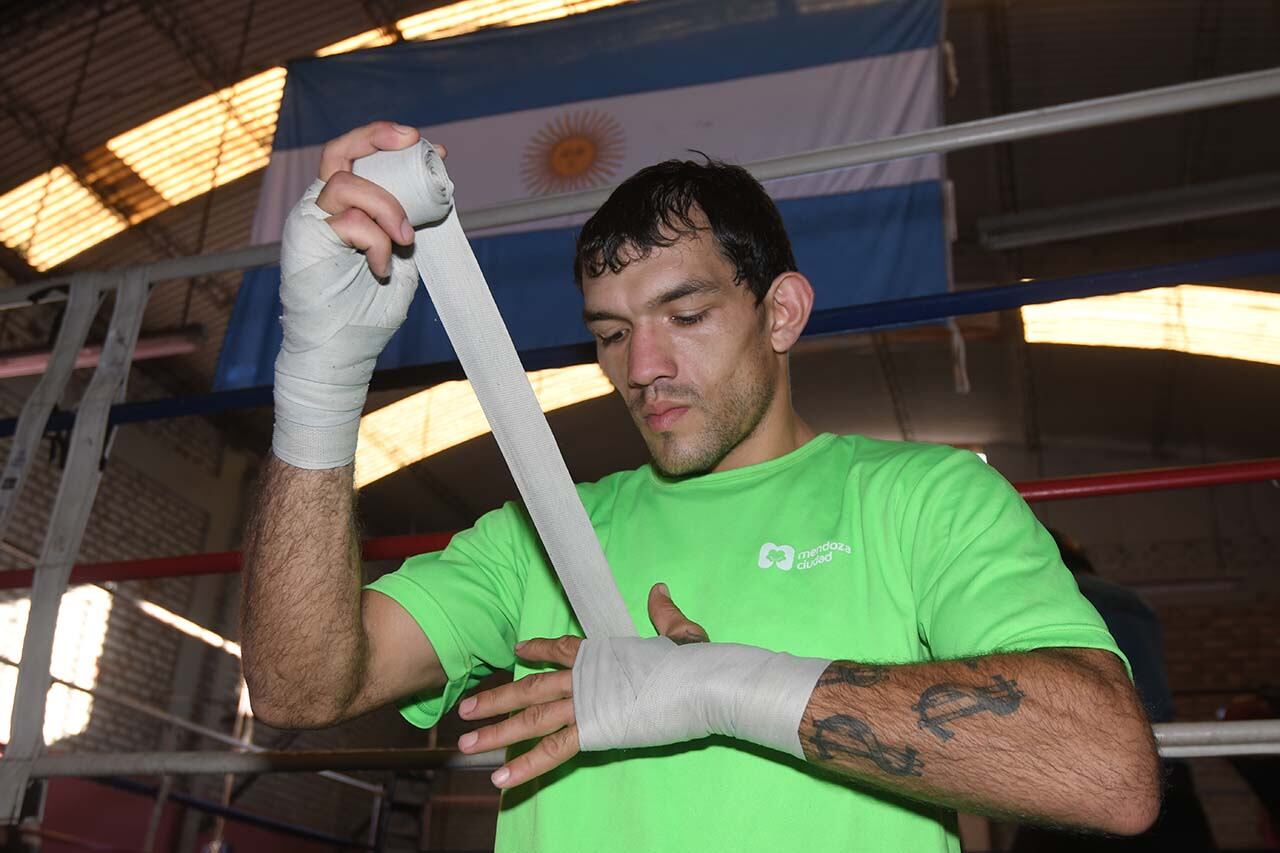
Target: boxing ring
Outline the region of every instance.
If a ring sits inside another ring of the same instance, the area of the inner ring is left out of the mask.
[[[46,751],[29,759],[0,759],[10,772],[0,774],[0,803],[20,797],[28,779],[316,772],[372,795],[369,845],[327,837],[332,844],[373,847],[386,788],[341,774],[350,771],[384,771],[458,766],[460,754],[452,748],[316,751],[268,751],[122,696],[97,689],[92,694],[233,747],[231,751],[202,751],[75,754]],[[1280,96],[1280,72],[1277,68],[984,119],[901,136],[766,161],[747,166],[758,179],[767,180],[914,156],[939,153]],[[1267,251],[1196,263],[965,291],[851,308],[808,328],[809,333],[873,329],[1071,298],[1139,290],[1187,278],[1191,271],[1219,280],[1280,272],[1280,251]],[[1027,502],[1090,498],[1163,490],[1280,480],[1280,457],[1226,463],[1040,480],[1014,484]],[[74,565],[66,583],[40,586],[34,569],[0,572],[0,590],[37,586],[34,598],[60,596],[69,584],[237,572],[241,566],[238,552]],[[1161,755],[1167,758],[1280,754],[1280,719],[1244,722],[1168,723],[1153,727]],[[122,287],[138,277],[153,284],[278,263],[279,243],[158,262],[141,268],[110,271],[100,287]],[[466,229],[480,229],[591,211],[604,201],[612,187],[473,211],[461,218]],[[231,394],[189,398],[162,403],[114,404],[103,415],[109,425],[264,404],[261,395]],[[73,300],[71,275],[10,288],[0,293],[0,311]],[[451,533],[375,538],[363,543],[365,560],[396,559],[443,548]],[[37,696],[19,690],[14,716],[31,712]],[[65,429],[76,416],[66,412],[49,418],[44,430]],[[48,672],[34,672],[25,650],[19,676],[48,679]],[[195,802],[193,807],[235,812],[217,804]],[[0,436],[14,433],[17,425],[0,421]],[[309,832],[282,824],[282,831]]]

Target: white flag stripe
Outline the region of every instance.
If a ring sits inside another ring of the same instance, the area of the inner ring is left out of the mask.
[[[728,81],[584,101],[442,124],[424,129],[425,136],[449,146],[448,169],[456,185],[459,212],[505,203],[543,192],[561,192],[618,182],[644,166],[673,157],[688,157],[692,147],[713,157],[741,163],[927,129],[938,124],[937,48],[923,49]],[[831,195],[879,187],[897,186],[941,177],[940,157],[928,156],[770,181],[766,186],[776,199]],[[253,229],[254,243],[279,240],[284,216],[316,174],[320,145],[273,152]],[[586,220],[585,214],[474,232],[477,236],[570,226]]]

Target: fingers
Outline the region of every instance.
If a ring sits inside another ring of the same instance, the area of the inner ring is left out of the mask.
[[[574,665],[582,638],[571,636],[563,636],[555,639],[536,638],[517,644],[516,651],[520,658],[531,661],[550,662],[568,668]]]
[[[653,625],[660,635],[665,636],[679,644],[709,642],[709,637],[704,628],[686,617],[674,603],[665,584],[658,583],[650,590],[648,601],[648,612]]]
[[[376,223],[360,210],[352,208],[326,220],[340,239],[365,254],[370,270],[379,278],[385,278],[390,274],[392,249],[390,238]]]
[[[389,239],[404,245],[413,243],[414,233],[401,204],[391,193],[377,184],[348,172],[338,172],[327,182],[316,199],[316,205],[329,214],[339,215],[350,209],[358,209],[376,223]]]
[[[464,700],[459,706],[459,714],[463,719],[474,720],[485,719],[536,705],[570,697],[572,693],[572,673],[566,669],[558,671],[532,674],[511,683],[479,693]]]
[[[502,748],[556,732],[575,722],[572,699],[563,699],[532,706],[495,724],[489,725],[463,735],[458,742],[459,750],[465,753],[482,752]]]
[[[381,150],[398,150],[418,142],[419,134],[416,129],[384,121],[379,121],[360,127],[329,142],[322,151],[319,178],[328,181],[335,173],[351,171],[353,160]]]
[[[499,788],[510,788],[528,781],[553,769],[571,758],[579,752],[579,743],[576,725],[570,725],[543,738],[532,750],[519,756],[492,774],[491,780]]]

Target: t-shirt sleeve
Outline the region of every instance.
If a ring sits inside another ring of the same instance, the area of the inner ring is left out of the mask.
[[[1097,648],[1111,651],[1129,666],[1095,608],[1081,595],[1052,538],[1008,481],[971,452],[947,449],[915,484],[903,518],[902,541],[910,545],[906,557],[912,573],[921,638],[934,660],[1053,647]]]
[[[408,722],[423,729],[435,725],[466,691],[497,670],[512,669],[520,607],[524,594],[526,560],[520,543],[527,518],[518,506],[510,504],[481,518],[474,527],[455,536],[444,551],[411,557],[397,570],[369,583],[366,588],[388,596],[401,605],[416,621],[434,647],[448,681],[443,688],[410,696],[398,703],[400,712]]]

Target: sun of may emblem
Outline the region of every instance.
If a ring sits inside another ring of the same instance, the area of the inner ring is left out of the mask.
[[[523,160],[522,173],[525,185],[535,195],[573,191],[599,185],[613,175],[621,164],[625,150],[625,140],[621,125],[611,117],[595,110],[584,110],[560,115],[535,134],[526,148]]]

